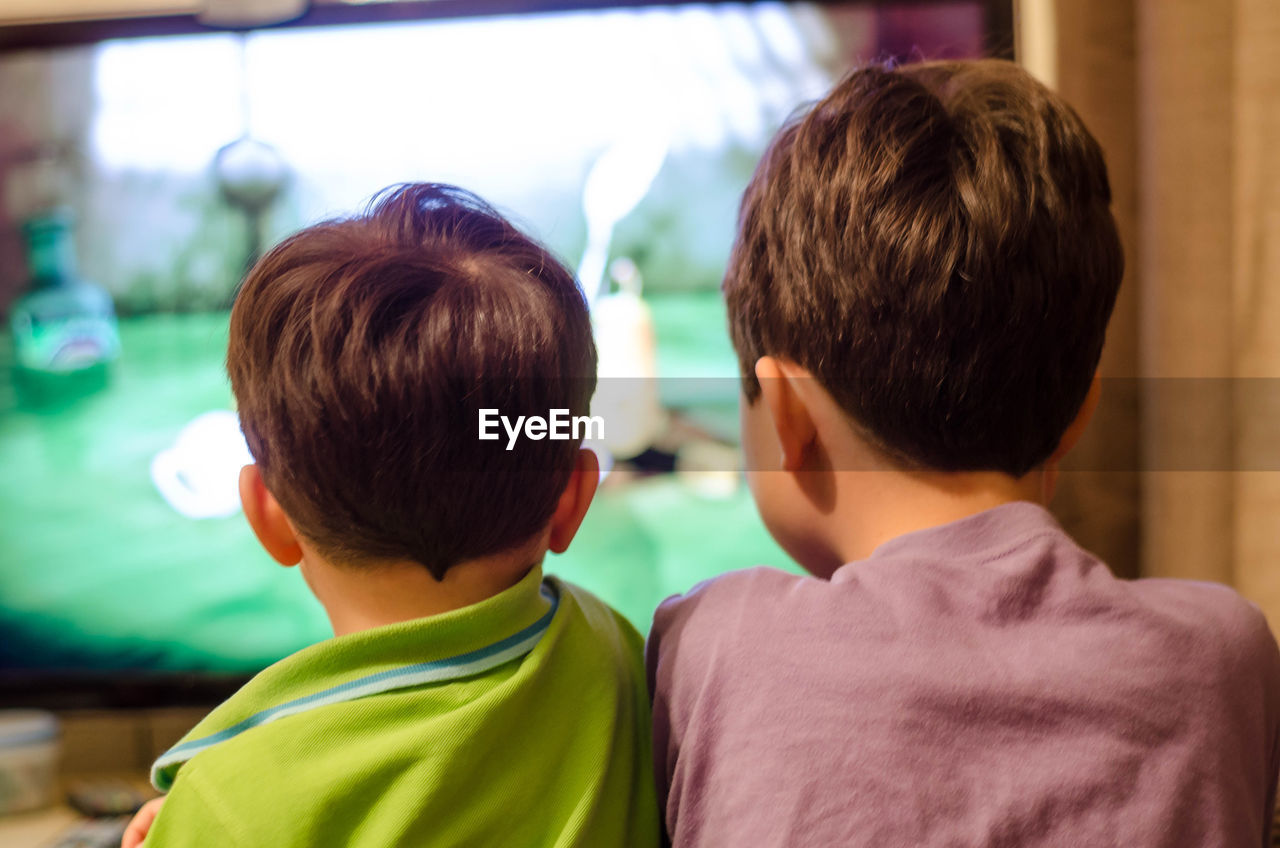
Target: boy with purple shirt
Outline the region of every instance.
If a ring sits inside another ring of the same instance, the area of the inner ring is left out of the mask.
[[[745,195],[725,290],[743,377],[742,428],[751,490],[770,533],[813,577],[757,568],[725,575],[661,606],[648,645],[657,779],[673,845],[1256,846],[1268,843],[1280,752],[1280,653],[1260,611],[1225,587],[1170,580],[1118,581],[1100,561],[1074,544],[1046,510],[1062,458],[1078,439],[1098,401],[1097,366],[1123,267],[1101,150],[1070,106],[1009,62],[981,61],[860,69],[774,139]]]

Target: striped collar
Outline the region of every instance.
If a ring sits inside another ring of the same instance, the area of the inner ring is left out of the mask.
[[[181,765],[197,754],[260,725],[318,708],[394,690],[474,676],[530,653],[550,625],[559,603],[559,591],[553,580],[543,580],[539,565],[512,588],[480,603],[440,615],[333,638],[301,650],[266,669],[199,723],[185,738],[154,761],[150,780],[160,791],[168,791]]]

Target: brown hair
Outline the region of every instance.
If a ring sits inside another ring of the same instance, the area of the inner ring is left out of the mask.
[[[511,548],[532,537],[546,525],[568,480],[580,440],[522,440],[509,452],[504,441],[478,440],[478,410],[491,407],[506,415],[542,415],[554,408],[585,416],[595,384],[596,355],[585,301],[572,275],[557,259],[474,195],[450,185],[418,184],[387,189],[363,216],[319,224],[287,238],[259,261],[241,285],[232,311],[227,365],[247,442],[268,487],[303,536],[336,561],[355,563],[403,557],[423,564],[437,579],[458,562]]]
[[[844,78],[825,99],[777,134],[746,191],[724,289],[747,398],[754,401],[760,391],[753,365],[764,354],[792,360],[812,372],[873,444],[901,466],[942,470],[999,470],[1019,477],[1048,458],[1082,404],[1096,369],[1123,270],[1122,250],[1109,208],[1110,191],[1101,149],[1071,107],[1012,63],[987,60],[863,68]]]

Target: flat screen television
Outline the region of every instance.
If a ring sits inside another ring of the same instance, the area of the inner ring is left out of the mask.
[[[78,274],[108,292],[118,316],[119,350],[101,385],[52,400],[32,398],[16,380],[14,330],[0,332],[0,704],[128,706],[215,701],[262,666],[330,634],[326,618],[295,571],[279,568],[259,549],[234,500],[234,476],[243,460],[224,363],[229,301],[245,268],[262,246],[315,220],[354,211],[383,185],[420,180],[452,182],[479,192],[547,243],[592,283],[638,288],[651,314],[665,435],[607,480],[573,547],[545,567],[600,594],[644,631],[659,600],[729,568],[789,562],[761,525],[732,467],[737,375],[718,291],[742,189],[771,134],[793,111],[820,96],[847,68],[864,61],[1008,54],[1012,46],[1010,2],[905,3],[431,3],[313,4],[310,14],[287,25],[239,32],[208,29],[189,17],[12,27],[0,33],[0,311],[11,318],[31,276],[22,223],[55,206],[66,216]],[[257,206],[227,189],[225,149],[246,138],[266,154],[277,191]]]

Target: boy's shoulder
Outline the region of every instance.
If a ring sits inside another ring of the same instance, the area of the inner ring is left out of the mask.
[[[945,797],[956,804],[936,819],[936,834],[998,832],[1009,773],[1020,775],[1007,833],[1025,825],[1022,812],[1067,796],[1088,799],[1047,826],[1074,832],[1057,845],[1161,829],[1180,814],[1185,792],[1200,793],[1204,818],[1222,821],[1220,844],[1244,844],[1239,835],[1259,832],[1280,754],[1280,652],[1260,610],[1228,587],[1182,580],[1122,580],[1072,539],[1042,507],[1022,502],[898,537],[824,580],[758,568],[724,574],[666,602],[658,610],[648,645],[647,668],[653,703],[656,774],[669,830],[678,841],[741,841],[761,832],[806,832],[824,844],[849,844],[867,833],[920,835],[917,811]],[[1138,787],[1117,805],[1111,795],[1093,800],[1098,780]],[[760,806],[787,786],[804,786],[807,794]]]
[[[653,801],[648,739],[635,730],[648,722],[640,637],[627,621],[588,592],[537,571],[516,589],[487,627],[471,620],[487,614],[480,608],[343,637],[302,650],[260,674],[176,746],[178,761],[166,771],[173,790],[156,825],[159,844],[183,844],[193,825],[226,836],[222,844],[327,845],[351,829],[349,844],[372,845],[491,842],[480,807],[511,809],[508,830],[517,844],[535,844],[538,834],[555,828],[571,844],[653,844],[657,838],[637,819]],[[555,786],[532,808],[527,802],[528,769],[512,769],[512,763],[559,762]],[[587,802],[602,812],[595,825],[576,824],[572,809]],[[638,835],[633,840],[621,830],[632,823]],[[563,722],[568,710],[577,717],[574,723]],[[285,808],[289,822],[277,822]]]
[[[825,581],[767,566],[759,565],[728,572],[698,583],[687,592],[668,597],[657,607],[645,647],[651,682],[656,660],[665,647],[679,642],[689,647],[684,660],[694,661],[706,652],[734,651],[739,647],[749,651],[750,643],[783,625],[790,616],[801,613],[812,603],[819,603],[815,596],[811,601],[806,595],[822,592]]]
[[[1212,657],[1215,667],[1212,672],[1219,676],[1231,670],[1254,668],[1264,664],[1271,676],[1280,680],[1280,649],[1265,615],[1259,607],[1231,587],[1221,584],[1185,579],[1152,577],[1125,582],[1131,591],[1141,596],[1150,609],[1157,610],[1170,629],[1177,632],[1189,653]]]
[[[231,747],[227,743],[240,742],[239,755],[277,744],[277,740],[315,735],[315,727],[375,712],[386,722],[399,715],[406,721],[430,722],[449,717],[460,705],[452,697],[435,698],[445,684],[474,690],[530,675],[581,676],[587,666],[638,664],[644,641],[633,625],[622,615],[587,590],[535,569],[515,587],[483,602],[448,613],[329,639],[298,651],[262,671],[200,723],[156,765],[158,784],[165,789],[180,766],[204,751]],[[325,744],[339,745],[341,738],[328,733]],[[306,721],[281,721],[305,713]]]
[[[815,578],[763,565],[758,565],[727,572],[697,583],[687,592],[670,596],[662,601],[655,612],[654,628],[664,628],[685,619],[696,611],[703,615],[760,603],[784,593],[796,590],[801,584],[818,582]]]
[[[644,641],[643,637],[633,624],[617,610],[588,590],[552,575],[545,579],[561,592],[562,606],[568,601],[566,612],[581,619],[583,625],[608,645],[621,652],[638,655],[642,653]]]
[[[686,593],[668,598],[657,609],[647,646],[651,677],[660,653],[682,654],[682,666],[712,652],[725,661],[741,654],[743,660],[788,645],[798,649],[818,638],[841,640],[912,641],[933,643],[927,631],[961,633],[1016,627],[1049,643],[1059,638],[1090,645],[1111,638],[1121,645],[1113,654],[1149,658],[1219,682],[1233,670],[1255,678],[1260,672],[1280,686],[1280,650],[1262,610],[1227,585],[1172,578],[1117,579],[1106,565],[1076,543],[1042,507],[1019,503],[946,526],[911,533],[884,544],[871,558],[845,565],[829,581],[761,566],[730,572],[700,583]]]

